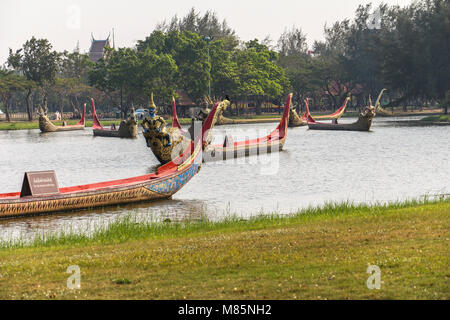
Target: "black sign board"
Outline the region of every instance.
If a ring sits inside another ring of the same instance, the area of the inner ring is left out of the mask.
[[[55,171],[40,171],[38,172],[29,172],[25,173],[20,197],[33,196],[43,196],[56,195],[60,193],[58,183],[56,176]]]

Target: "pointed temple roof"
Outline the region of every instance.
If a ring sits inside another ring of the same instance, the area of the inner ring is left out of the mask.
[[[89,53],[89,57],[91,61],[96,62],[101,58],[103,57],[104,53],[104,49],[106,46],[110,47],[109,35],[106,40],[95,40],[93,36],[92,37],[92,41]]]

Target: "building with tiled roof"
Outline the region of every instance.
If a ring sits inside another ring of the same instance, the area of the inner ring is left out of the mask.
[[[110,47],[109,35],[106,40],[95,40],[93,36],[92,37],[92,41],[89,53],[89,57],[91,61],[96,62],[101,58],[104,56],[104,51],[105,47]]]

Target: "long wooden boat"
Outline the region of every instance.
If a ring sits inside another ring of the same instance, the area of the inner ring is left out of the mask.
[[[309,129],[314,130],[334,130],[357,131],[369,131],[372,123],[372,121],[375,116],[375,108],[371,105],[364,110],[359,116],[358,120],[353,123],[338,123],[337,119],[333,119],[332,123],[328,123],[318,122],[312,117],[309,111],[308,101],[305,100],[306,109],[306,113],[308,124]]]
[[[199,172],[202,161],[202,143],[200,133],[197,138],[189,145],[181,155],[170,162],[162,166],[154,173],[136,177],[59,189],[59,193],[48,196],[21,196],[21,193],[12,193],[0,194],[0,218],[59,212],[114,205],[126,203],[149,201],[169,198],[189,182],[191,178]]]
[[[43,132],[58,132],[65,131],[84,130],[85,126],[85,125],[86,104],[84,104],[83,109],[83,113],[80,121],[75,125],[65,125],[64,121],[62,126],[58,126],[54,125],[43,111],[39,111],[39,127],[42,133]]]
[[[228,136],[225,139],[223,144],[209,144],[204,147],[204,153],[203,158],[205,162],[230,159],[280,151],[282,150],[287,136],[287,131],[289,120],[291,99],[293,94],[289,94],[286,103],[282,117],[277,128],[268,135],[260,138],[234,142],[232,138]],[[173,121],[173,126],[182,129],[177,120]],[[174,119],[177,119],[176,114],[176,108],[173,106],[174,115]]]
[[[137,128],[137,121],[134,115],[134,110],[131,114],[130,118],[126,120],[122,120],[120,124],[119,129],[116,129],[114,125],[110,128],[104,128],[101,124],[96,113],[94,99],[91,98],[92,107],[93,115],[93,132],[94,136],[110,137],[125,138],[136,138],[138,129]]]

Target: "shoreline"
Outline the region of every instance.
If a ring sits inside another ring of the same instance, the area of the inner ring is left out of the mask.
[[[0,123],[0,131],[17,130],[26,130],[39,129],[39,124],[37,120],[31,122],[25,121],[17,121],[7,122],[2,120]],[[266,115],[243,117],[230,117],[228,119],[240,121],[242,122],[237,124],[252,124],[273,122],[274,123],[279,122],[281,118],[274,114],[266,114]],[[442,114],[413,112],[400,116],[423,116],[427,119],[415,120],[415,122],[421,122],[430,124],[450,122],[450,116]],[[108,119],[102,120],[102,124],[106,127],[111,126],[114,122],[115,126],[120,125],[121,119]],[[352,117],[357,117],[359,112],[349,111],[342,116],[343,118]],[[191,124],[191,118],[179,118],[180,124],[185,125]],[[68,120],[66,124],[71,125],[77,124],[79,120]],[[384,118],[390,118],[397,117],[396,115],[390,116],[377,115],[377,117]],[[92,120],[86,120],[86,127],[92,127]],[[166,119],[166,124],[170,126],[172,122],[171,118]],[[56,125],[61,125],[63,121],[51,121]],[[315,115],[323,115],[318,113]]]
[[[39,122],[36,120],[31,122],[25,121],[16,121],[12,122],[0,121],[0,131],[5,131],[32,130],[39,129]],[[114,124],[117,126],[119,126],[122,120],[118,119],[116,120],[101,120],[101,122],[104,127],[108,127]],[[191,119],[179,119],[180,123],[186,125],[191,123]],[[80,120],[67,120],[67,125],[72,125],[77,124]],[[86,122],[86,128],[92,127],[93,121],[88,119]],[[51,121],[56,125],[62,125],[62,121]],[[172,121],[170,120],[166,120],[166,123],[171,125]],[[139,121],[140,126],[141,121]]]
[[[0,281],[0,298],[9,299],[216,299],[450,299],[450,293],[446,284],[448,280],[448,229],[450,225],[450,199],[431,201],[425,199],[371,206],[346,203],[307,208],[289,216],[269,215],[243,220],[236,217],[219,222],[153,223],[138,223],[128,218],[96,231],[92,237],[70,234],[37,239],[30,245],[13,245],[0,249],[2,265]],[[365,284],[367,265],[378,265],[382,272],[382,290],[368,290]],[[80,291],[66,289],[66,268],[71,265],[79,265],[82,275]]]

